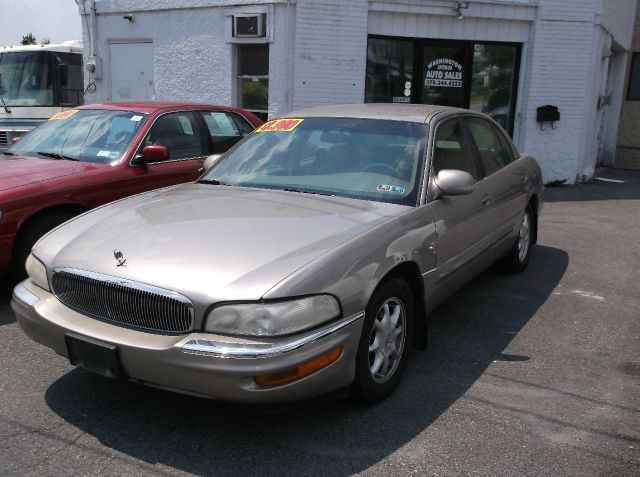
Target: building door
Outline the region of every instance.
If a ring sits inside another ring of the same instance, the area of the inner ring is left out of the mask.
[[[461,44],[452,46],[452,42],[423,42],[420,60],[421,64],[420,72],[421,76],[420,86],[416,92],[419,96],[416,102],[424,104],[431,104],[463,108],[467,107],[468,101],[466,97],[468,78],[470,74],[470,68],[467,44]]]
[[[154,81],[154,61],[153,42],[137,42],[133,43],[110,43],[110,101],[150,100],[155,98]]]

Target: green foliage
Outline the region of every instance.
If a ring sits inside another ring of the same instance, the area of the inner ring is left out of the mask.
[[[31,33],[27,33],[29,34],[23,36],[21,41],[20,44],[23,45],[36,45],[37,43],[35,36]]]
[[[51,43],[50,39],[47,36],[40,41],[41,46],[42,45],[47,45]]]

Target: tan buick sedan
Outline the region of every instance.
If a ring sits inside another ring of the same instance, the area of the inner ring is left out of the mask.
[[[301,111],[264,124],[216,162],[196,182],[145,193],[96,209],[73,219],[48,234],[35,245],[27,262],[29,278],[15,288],[11,304],[24,331],[34,340],[69,358],[72,363],[100,374],[180,392],[230,401],[271,403],[298,400],[332,392],[349,391],[351,395],[373,403],[390,395],[402,377],[411,347],[425,347],[428,312],[481,271],[499,259],[515,273],[525,269],[536,237],[538,217],[543,203],[540,168],[533,158],[519,153],[503,130],[488,117],[464,110],[422,105],[341,105]]]

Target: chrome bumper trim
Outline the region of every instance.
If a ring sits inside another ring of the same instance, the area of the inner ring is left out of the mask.
[[[26,288],[24,284],[26,281],[25,282],[21,282],[14,288],[13,293],[13,298],[17,301],[26,306],[30,306],[32,307],[39,301],[39,297],[31,292]]]
[[[280,341],[275,343],[245,344],[237,344],[208,340],[190,340],[182,346],[182,351],[191,354],[200,354],[213,357],[226,358],[248,358],[255,359],[272,357],[291,352],[315,342],[340,330],[364,317],[364,312],[359,312],[321,329],[315,331],[302,337],[294,337],[287,341]]]

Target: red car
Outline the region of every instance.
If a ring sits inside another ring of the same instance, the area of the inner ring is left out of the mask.
[[[134,194],[196,179],[207,156],[225,152],[262,122],[251,113],[237,108],[211,105],[159,102],[132,102],[87,105],[56,114],[48,121],[28,134],[0,156],[0,275],[9,270],[15,279],[22,276],[27,255],[36,240],[52,228],[74,216],[97,206]]]

